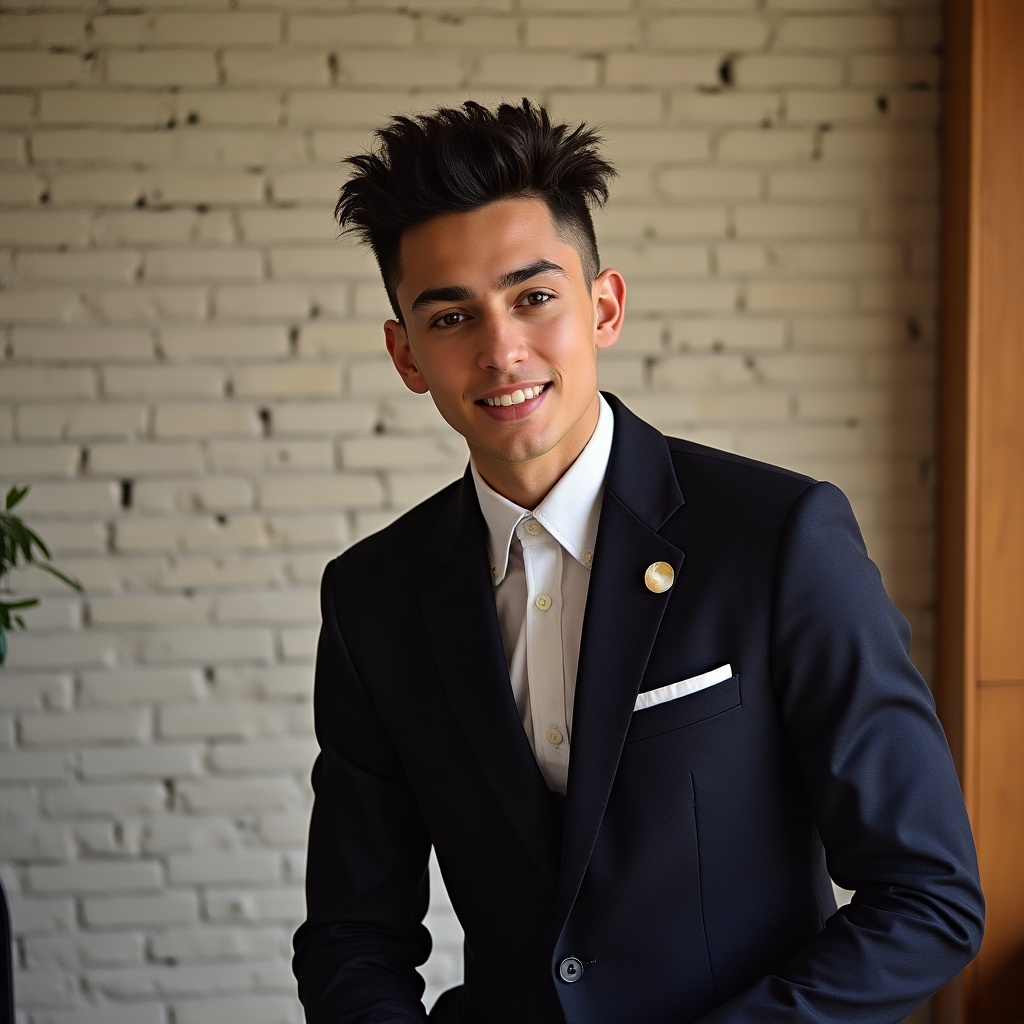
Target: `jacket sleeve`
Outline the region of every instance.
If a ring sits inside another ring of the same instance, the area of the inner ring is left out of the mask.
[[[984,906],[973,843],[958,781],[929,690],[908,658],[909,626],[885,594],[877,569],[868,558],[850,506],[840,491],[829,484],[815,484],[802,494],[791,515],[780,558],[773,615],[772,674],[782,720],[798,759],[832,879],[856,894],[826,922],[824,929],[780,970],[700,1019],[700,1024],[896,1024],[961,970],[978,953],[983,929]]]
[[[426,1018],[421,1000],[424,984],[416,969],[430,954],[430,935],[421,922],[427,910],[429,839],[392,743],[348,653],[339,618],[338,561],[326,569],[321,590],[322,624],[317,653],[314,693],[314,721],[320,749],[312,774],[314,801],[310,829],[306,880],[307,918],[295,934],[293,967],[308,1024],[421,1024]]]

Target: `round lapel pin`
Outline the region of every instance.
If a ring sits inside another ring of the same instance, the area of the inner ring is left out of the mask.
[[[671,565],[663,561],[658,561],[650,565],[646,570],[644,576],[644,581],[648,590],[654,593],[664,593],[672,587],[674,580],[674,571]]]

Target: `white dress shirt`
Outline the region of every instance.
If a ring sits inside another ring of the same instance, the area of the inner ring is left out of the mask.
[[[489,552],[497,612],[511,683],[520,718],[546,782],[551,790],[566,794],[573,709],[582,627],[614,428],[613,412],[600,395],[599,419],[591,439],[569,469],[532,512],[496,493],[472,466],[477,495],[488,529]]]

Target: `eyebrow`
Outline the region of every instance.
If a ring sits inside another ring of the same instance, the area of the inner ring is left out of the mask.
[[[523,283],[541,274],[551,274],[563,277],[567,276],[564,268],[548,260],[540,259],[523,267],[508,272],[500,277],[495,283],[496,290],[504,290]],[[416,312],[428,305],[439,302],[458,302],[471,300],[475,297],[473,292],[464,286],[455,285],[424,289],[412,303],[411,312]]]

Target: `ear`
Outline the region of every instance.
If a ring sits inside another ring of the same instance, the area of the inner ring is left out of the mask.
[[[595,345],[597,349],[609,348],[618,338],[624,322],[626,291],[626,284],[621,274],[616,270],[609,268],[601,272],[595,280],[591,291],[595,308]]]
[[[386,347],[398,372],[402,378],[407,388],[417,394],[427,393],[429,389],[417,366],[409,344],[405,327],[396,320],[390,319],[384,323],[384,331]]]

